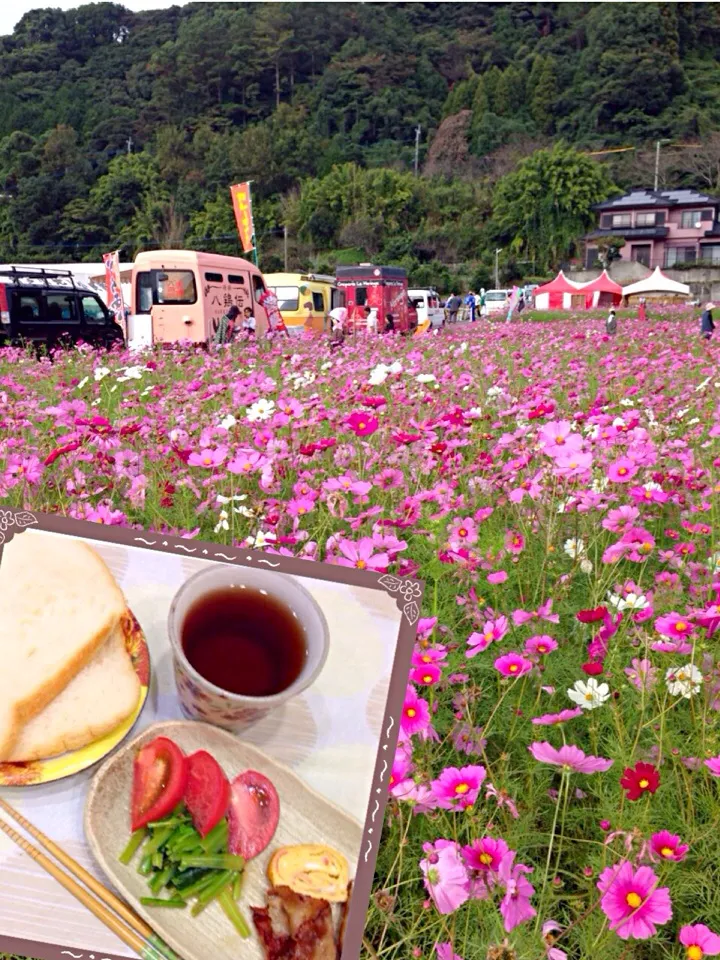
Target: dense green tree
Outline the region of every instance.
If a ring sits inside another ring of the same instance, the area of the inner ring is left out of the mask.
[[[512,254],[523,255],[543,269],[553,266],[572,252],[576,242],[595,221],[594,205],[609,197],[614,188],[604,168],[595,161],[559,142],[551,149],[538,151],[518,165],[517,169],[499,180],[493,196],[493,218],[498,239],[508,244]]]
[[[543,133],[551,133],[554,125],[555,108],[558,93],[554,59],[548,56],[539,56],[534,59],[528,82],[528,87],[530,102],[530,112],[533,120],[538,130]]]

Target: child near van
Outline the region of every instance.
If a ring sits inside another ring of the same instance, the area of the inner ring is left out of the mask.
[[[247,307],[244,310],[244,317],[242,323],[242,328],[245,333],[247,338],[249,338],[255,335],[256,327],[256,321],[252,313],[251,308]]]
[[[385,333],[394,333],[395,329],[394,318],[392,313],[387,313],[385,320]]]

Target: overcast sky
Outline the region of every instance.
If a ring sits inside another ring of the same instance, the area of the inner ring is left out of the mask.
[[[82,5],[83,0],[50,0],[44,3],[32,2],[32,0],[0,0],[0,36],[11,34],[15,26],[25,13],[33,9],[50,7],[68,9]],[[185,0],[119,0],[123,6],[135,11],[163,8],[169,7],[175,4],[181,5]]]

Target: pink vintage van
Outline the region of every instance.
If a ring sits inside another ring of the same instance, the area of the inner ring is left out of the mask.
[[[201,343],[212,340],[218,322],[231,305],[235,304],[240,310],[240,323],[245,308],[250,306],[256,321],[256,335],[264,334],[268,326],[267,313],[259,301],[267,290],[261,273],[255,265],[245,259],[185,250],[160,250],[139,253],[134,261],[132,275],[131,322],[137,327],[147,319],[152,343],[170,343],[185,339]]]

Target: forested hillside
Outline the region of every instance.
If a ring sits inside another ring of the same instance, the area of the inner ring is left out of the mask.
[[[288,226],[290,265],[328,266],[336,259],[371,256],[406,264],[418,279],[448,274],[447,264],[465,264],[481,278],[487,273],[491,248],[504,241],[515,258],[530,253],[505,209],[496,209],[519,159],[561,140],[585,153],[626,145],[639,148],[594,162],[560,145],[564,176],[572,180],[580,165],[598,196],[585,197],[570,219],[582,227],[589,203],[617,186],[652,181],[652,142],[662,137],[691,147],[663,151],[662,179],[717,189],[720,121],[720,11],[716,4],[634,3],[390,3],[386,4],[200,3],[135,14],[114,3],[97,3],[66,12],[52,9],[28,12],[11,36],[0,38],[0,260],[95,260],[103,251],[120,247],[125,258],[142,246],[170,244],[237,252],[228,186],[252,178],[262,265],[277,268],[283,253],[283,227]],[[531,258],[537,270],[572,250],[572,238],[559,251],[540,244]],[[419,177],[414,176],[416,128],[420,126]]]

